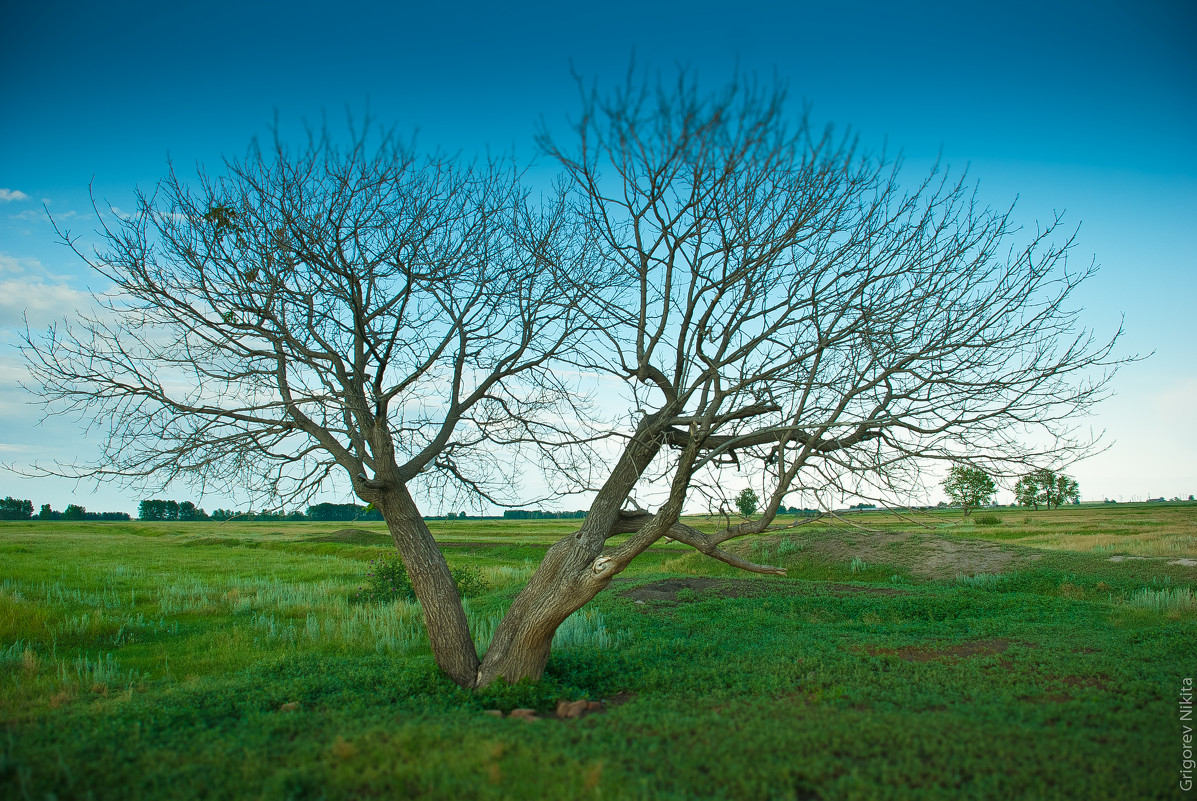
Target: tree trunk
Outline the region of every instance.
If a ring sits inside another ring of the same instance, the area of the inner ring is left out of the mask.
[[[500,677],[512,684],[525,677],[535,680],[540,678],[548,659],[556,630],[567,617],[587,603],[610,582],[611,575],[598,575],[594,569],[595,558],[583,543],[580,533],[553,544],[526,587],[522,590],[501,622],[483,659],[477,678],[477,686],[486,686]]]
[[[445,559],[406,488],[402,487],[378,492],[374,502],[382,514],[407,570],[414,591],[422,606],[425,625],[437,665],[454,681],[464,687],[474,687],[477,681],[479,662],[461,600]]]
[[[663,445],[663,422],[674,414],[671,407],[642,420],[609,477],[597,494],[579,531],[553,545],[526,586],[517,597],[496,630],[477,675],[477,687],[486,686],[500,677],[513,684],[523,678],[540,679],[547,662],[556,630],[568,616],[583,606],[608,585],[616,573],[602,569],[604,543],[616,530],[621,508],[642,474]]]

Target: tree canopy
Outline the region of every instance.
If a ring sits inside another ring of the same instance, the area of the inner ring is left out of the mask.
[[[1015,486],[1016,503],[1038,509],[1041,503],[1049,510],[1054,507],[1058,508],[1062,503],[1079,501],[1079,484],[1069,476],[1044,469],[1040,469],[1019,478]]]
[[[966,518],[971,510],[991,503],[997,488],[991,477],[982,470],[958,464],[950,467],[948,476],[943,483],[943,489],[952,503],[962,507]]]

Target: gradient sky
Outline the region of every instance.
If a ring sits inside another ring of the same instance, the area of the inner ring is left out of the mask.
[[[36,328],[84,303],[91,278],[53,236],[43,206],[80,235],[94,228],[87,186],[104,205],[129,208],[134,186],[150,188],[172,161],[181,172],[243,153],[252,136],[266,134],[276,112],[285,132],[325,115],[335,124],[368,108],[379,121],[418,132],[421,144],[472,153],[488,147],[531,158],[536,123],[559,127],[577,106],[571,71],[607,84],[625,74],[631,56],[648,69],[693,68],[706,86],[719,86],[735,69],[788,80],[796,107],[809,102],[815,121],[853,127],[867,146],[905,153],[911,182],[939,155],[954,169],[968,168],[986,202],[1003,208],[1018,196],[1017,217],[1029,229],[1058,211],[1081,229],[1074,257],[1102,268],[1082,294],[1084,323],[1107,335],[1126,319],[1122,353],[1154,354],[1120,372],[1115,394],[1088,423],[1107,432],[1108,450],[1073,467],[1085,499],[1140,499],[1197,493],[1197,366],[1194,361],[1197,258],[1197,2],[950,2],[619,2],[602,4],[523,3],[391,4],[387,8],[341,3],[9,3],[0,16],[0,460],[8,464],[86,455],[91,446],[77,423],[62,418],[46,421],[17,384],[25,372],[13,346],[23,312]],[[139,492],[0,474],[0,494],[95,510],[135,510]],[[209,496],[200,503],[211,510],[228,500]],[[179,486],[164,495],[184,499],[193,493]]]

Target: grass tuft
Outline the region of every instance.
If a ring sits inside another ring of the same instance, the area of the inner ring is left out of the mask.
[[[976,588],[993,589],[1006,577],[1002,574],[979,574],[969,575],[961,573],[957,573],[955,577],[955,583]]]
[[[601,613],[591,608],[583,608],[570,615],[557,630],[553,640],[553,648],[586,648],[609,649],[617,647],[622,638],[621,634],[610,632],[605,619]]]
[[[1145,587],[1135,592],[1128,598],[1126,603],[1131,606],[1162,613],[1174,613],[1190,611],[1197,609],[1197,598],[1189,587],[1167,587],[1157,590]]]

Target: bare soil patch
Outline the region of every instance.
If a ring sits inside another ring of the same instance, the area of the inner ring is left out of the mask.
[[[714,588],[722,588],[725,583],[730,583],[731,580],[700,577],[666,579],[623,591],[619,595],[638,601],[660,601],[677,602],[679,594],[685,590],[701,593]],[[729,597],[742,597],[742,595],[737,595]]]
[[[869,564],[885,564],[903,567],[917,577],[934,580],[949,579],[959,574],[971,575],[1001,573],[1042,558],[1039,554],[1010,550],[997,543],[973,539],[957,539],[947,536],[918,532],[841,532],[808,541],[809,552],[829,561],[850,561],[854,556]]]
[[[1066,688],[1091,688],[1104,691],[1108,689],[1110,678],[1107,674],[1099,674],[1095,676],[1047,676],[1046,678],[1062,683]],[[1074,696],[1067,691],[1058,691],[1018,697],[1020,701],[1035,704],[1062,703],[1074,700]]]

